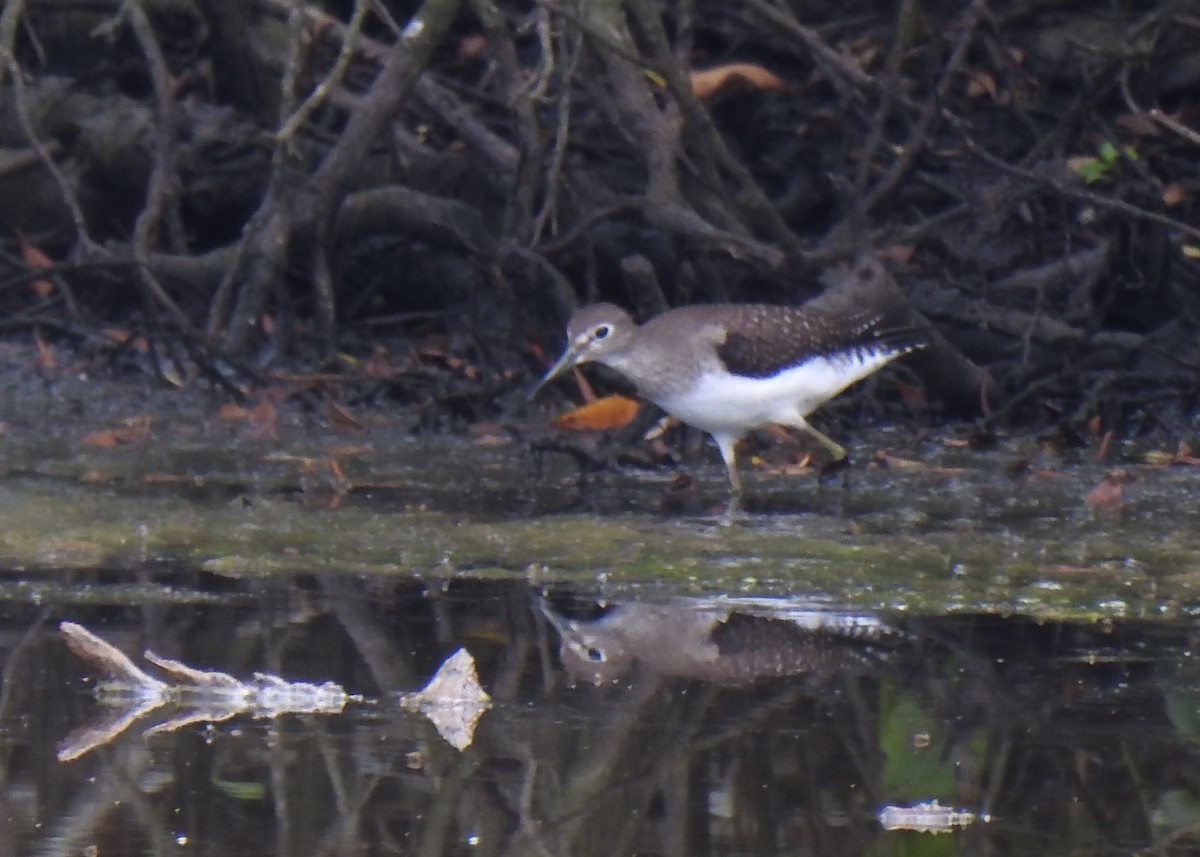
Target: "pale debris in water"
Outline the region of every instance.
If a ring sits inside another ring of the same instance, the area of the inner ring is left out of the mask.
[[[971,811],[944,806],[936,800],[913,804],[909,806],[893,805],[884,805],[877,814],[879,822],[885,830],[904,830],[935,833],[948,832],[955,828],[964,827],[976,821],[991,822],[991,816],[987,814],[977,814]]]
[[[479,683],[474,659],[465,648],[460,648],[444,662],[435,675],[421,691],[401,695],[400,701],[403,708],[420,712],[430,720],[443,738],[461,752],[472,743],[475,728],[480,717],[491,705],[490,697]]]
[[[165,701],[168,687],[165,683],[154,678],[139,668],[121,651],[80,625],[67,621],[62,621],[59,629],[69,649],[83,660],[107,672],[110,678],[100,686],[106,691],[130,694],[147,701],[160,698]]]
[[[350,701],[361,701],[362,697],[349,695],[341,686],[329,681],[319,685],[303,682],[290,682],[271,674],[257,673],[246,683],[224,672],[204,670],[146,651],[144,657],[171,677],[173,683],[162,682],[138,668],[125,654],[80,625],[64,621],[59,628],[70,649],[79,657],[105,671],[109,675],[97,685],[97,698],[109,710],[104,716],[71,734],[59,748],[59,761],[71,761],[114,739],[144,715],[170,705],[169,717],[145,730],[146,735],[173,731],[196,722],[217,723],[245,713],[264,720],[287,714],[339,714]]]

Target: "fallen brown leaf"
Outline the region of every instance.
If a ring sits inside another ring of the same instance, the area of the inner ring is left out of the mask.
[[[486,55],[488,48],[488,42],[486,37],[481,34],[473,34],[463,37],[458,43],[456,50],[459,60],[475,59],[483,57]]]
[[[126,344],[133,336],[132,332],[119,328],[105,328],[102,332],[103,337],[117,344]]]
[[[34,367],[39,369],[52,370],[58,368],[57,360],[53,348],[44,341],[39,331],[35,328],[33,333],[37,352],[37,356],[34,362]]]
[[[324,407],[326,417],[330,420],[331,425],[335,430],[345,431],[364,432],[365,428],[350,412],[340,405],[332,401],[326,401]]]
[[[1171,459],[1170,463],[1175,465],[1200,466],[1200,457],[1196,457],[1193,453],[1191,445],[1185,440],[1181,440],[1178,445],[1174,455]]]
[[[1084,498],[1085,506],[1098,512],[1112,514],[1119,513],[1124,504],[1124,486],[1136,480],[1136,475],[1131,471],[1124,468],[1119,468],[1108,473],[1103,481],[1090,491]]]
[[[125,425],[119,428],[113,428],[94,431],[85,436],[83,440],[83,445],[90,448],[102,449],[138,443],[146,440],[150,434],[150,418],[141,417],[129,420]]]
[[[596,400],[564,414],[551,421],[556,428],[575,430],[597,430],[621,428],[629,424],[636,415],[640,405],[637,401],[621,396],[613,395]]]
[[[1139,136],[1157,136],[1162,130],[1158,124],[1147,111],[1137,111],[1116,116],[1115,123]]]
[[[47,255],[22,234],[17,234],[22,260],[28,267],[34,270],[47,270],[53,268],[54,263]],[[31,285],[34,292],[41,299],[49,298],[54,291],[54,286],[48,279],[38,278],[33,281]]]
[[[374,445],[370,443],[348,444],[338,444],[330,444],[325,450],[328,455],[339,457],[357,457],[368,454],[374,451]]]
[[[765,91],[786,91],[792,89],[792,85],[786,82],[762,66],[750,63],[732,63],[708,69],[692,71],[690,77],[694,95],[701,100],[712,96],[732,81],[739,79],[746,81],[756,88]]]
[[[246,420],[250,427],[249,437],[253,439],[273,439],[278,438],[278,414],[277,410],[271,401],[263,400],[256,405],[247,413]]]
[[[893,469],[906,472],[921,472],[939,476],[952,477],[962,476],[970,472],[967,468],[937,465],[893,455],[885,450],[879,450],[871,457],[872,464],[887,469]]]
[[[396,371],[391,363],[391,354],[385,346],[376,346],[368,359],[364,362],[363,370],[367,377],[376,378],[390,378]]]
[[[879,255],[883,258],[901,265],[908,264],[911,260],[915,252],[915,244],[891,244],[883,247],[879,249]]]
[[[968,78],[967,93],[969,97],[976,98],[986,94],[996,101],[999,94],[999,88],[993,76],[986,72],[978,71],[968,71]]]
[[[144,484],[151,485],[193,484],[196,477],[190,475],[173,473],[159,472],[151,472],[143,475],[142,480]]]

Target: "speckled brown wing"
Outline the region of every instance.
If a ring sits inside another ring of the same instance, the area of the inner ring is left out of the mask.
[[[860,348],[871,349],[877,347],[906,350],[905,337],[916,339],[913,329],[880,330],[876,326],[883,318],[875,313],[865,312],[850,316],[832,316],[803,309],[762,305],[748,305],[728,321],[725,340],[717,345],[718,356],[731,373],[751,377],[765,377],[814,356],[833,356],[841,353],[852,354]]]

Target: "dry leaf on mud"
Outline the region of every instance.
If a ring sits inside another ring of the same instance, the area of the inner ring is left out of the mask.
[[[21,253],[22,260],[31,270],[47,270],[53,268],[54,261],[22,234],[18,232],[17,236]],[[54,291],[54,286],[50,281],[43,278],[38,278],[31,283],[32,287],[36,295],[43,300],[50,297]]]
[[[343,406],[328,399],[324,404],[325,415],[333,429],[341,431],[365,432],[365,426]]]
[[[632,421],[641,405],[637,401],[623,396],[612,395],[597,400],[555,418],[552,423],[556,428],[575,430],[596,430],[622,428]]]
[[[750,63],[731,63],[709,69],[692,71],[690,76],[694,95],[700,99],[709,98],[731,82],[738,79],[745,80],[755,88],[766,91],[790,91],[792,86],[762,66]]]
[[[149,437],[151,421],[149,417],[137,417],[125,421],[125,425],[119,428],[106,429],[94,431],[85,436],[83,440],[83,445],[90,448],[101,449],[110,448],[142,442]]]
[[[1085,506],[1097,512],[1112,514],[1119,513],[1124,505],[1124,486],[1136,480],[1136,475],[1131,471],[1123,468],[1119,468],[1108,473],[1103,481],[1090,491],[1084,498]]]

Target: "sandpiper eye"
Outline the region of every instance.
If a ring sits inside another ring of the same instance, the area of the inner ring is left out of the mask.
[[[596,327],[593,332],[593,339],[599,340],[607,338],[610,334],[612,330],[611,325],[603,324]]]

